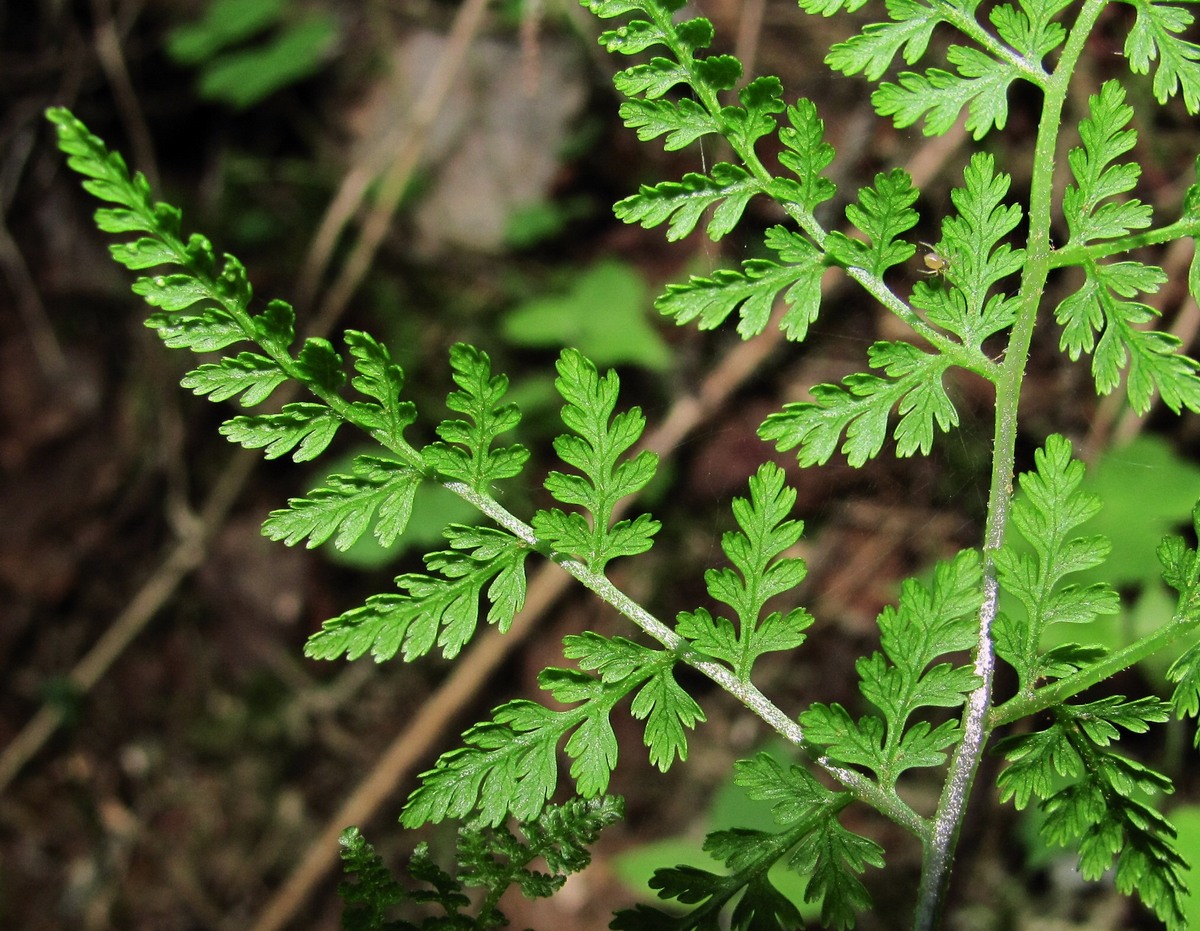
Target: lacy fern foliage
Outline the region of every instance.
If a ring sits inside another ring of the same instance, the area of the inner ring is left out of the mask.
[[[1000,800],[1041,808],[1046,841],[1075,847],[1086,878],[1113,870],[1118,889],[1138,896],[1172,931],[1184,928],[1185,864],[1157,799],[1171,793],[1170,779],[1117,747],[1119,736],[1200,712],[1200,647],[1184,648],[1169,670],[1173,699],[1080,694],[1200,628],[1200,562],[1190,541],[1170,537],[1158,548],[1165,582],[1179,594],[1174,614],[1152,633],[1115,652],[1088,642],[1088,624],[1121,608],[1108,583],[1076,580],[1102,568],[1111,543],[1086,527],[1103,503],[1083,488],[1084,469],[1064,436],[1034,437],[1033,468],[1017,477],[1021,394],[1035,338],[1051,316],[1066,360],[1088,357],[1097,394],[1123,390],[1133,410],[1200,411],[1200,367],[1174,335],[1153,329],[1159,313],[1146,300],[1168,283],[1145,249],[1200,236],[1200,184],[1190,184],[1174,219],[1163,224],[1143,199],[1137,127],[1153,124],[1128,101],[1152,99],[1200,116],[1200,53],[1188,8],[1159,0],[1019,0],[983,6],[971,0],[799,0],[802,11],[825,17],[864,13],[825,59],[835,72],[871,83],[874,111],[897,127],[944,135],[960,120],[976,143],[1007,129],[1016,85],[1034,87],[1033,145],[996,145],[970,155],[943,217],[920,214],[928,205],[906,170],[888,167],[843,200],[842,216],[832,217],[834,150],[815,102],[789,99],[776,77],[745,77],[736,56],[715,52],[712,23],[683,13],[683,0],[583,0],[607,25],[599,44],[634,61],[614,78],[626,127],[673,152],[717,136],[723,161],[642,187],[615,205],[616,217],[679,240],[701,230],[715,242],[742,226],[755,198],[771,202],[776,217],[747,259],[666,287],[655,307],[678,325],[731,326],[746,340],[776,324],[791,342],[806,341],[823,315],[828,278],[841,275],[901,325],[868,348],[863,369],[786,402],[759,426],[759,435],[808,469],[840,455],[855,468],[883,454],[924,455],[959,425],[958,384],[977,378],[995,395],[993,448],[981,545],[938,562],[927,581],[908,580],[878,617],[879,645],[856,662],[858,700],[783,708],[759,689],[762,667],[826,634],[795,594],[806,575],[795,494],[781,466],[767,462],[752,474],[720,544],[724,559],[704,575],[710,603],[679,611],[673,623],[657,618],[613,584],[607,567],[650,550],[661,526],[650,514],[623,515],[654,478],[658,457],[638,447],[647,423],[639,408],[622,406],[619,379],[568,346],[556,362],[563,428],[544,487],[554,504],[521,519],[502,505],[496,486],[521,476],[530,452],[507,438],[521,419],[487,353],[466,344],[450,348],[450,418],[411,432],[438,439],[422,446],[406,432],[424,417],[404,395],[405,377],[386,346],[364,331],[298,341],[292,307],[278,300],[257,304],[241,263],[183,229],[179,210],[154,201],[147,183],[64,109],[48,111],[70,165],[103,203],[97,226],[122,238],[111,254],[137,275],[133,288],[154,309],[147,321],[168,347],[209,354],[182,383],[209,400],[272,409],[234,414],[220,430],[235,444],[299,462],[320,458],[344,427],[376,445],[265,519],[264,533],[289,545],[348,547],[368,532],[387,545],[404,533],[421,483],[438,483],[472,504],[488,522],[445,527],[446,544],[380,594],[326,622],[306,645],[309,657],[414,661],[438,648],[449,659],[468,648],[482,621],[506,632],[524,603],[529,559],[551,561],[632,623],[636,637],[577,632],[564,638],[564,663],[539,674],[548,702],[520,698],[503,703],[425,771],[401,814],[405,827],[461,818],[457,877],[419,849],[411,872],[428,887],[414,894],[396,882],[358,833],[345,834],[347,927],[426,927],[387,917],[406,903],[436,904],[446,915],[429,927],[497,926],[499,894],[511,884],[541,896],[586,862],[586,847],[619,810],[606,795],[620,752],[613,719],[626,705],[660,771],[688,758],[691,731],[706,719],[679,670],[707,677],[792,746],[800,763],[757,754],[735,764],[736,782],[774,810],[775,830],[718,830],[704,842],[719,870],[666,866],[651,885],[669,907],[642,905],[617,915],[616,928],[796,929],[802,910],[775,885],[771,868],[795,871],[826,928],[849,929],[871,905],[867,867],[884,867],[882,848],[848,828],[847,807],[865,802],[923,846],[914,928],[938,926],[970,790],[989,746],[1006,760],[996,783]],[[1103,21],[1108,42],[1118,33],[1129,72],[1084,89],[1081,62],[1108,7],[1133,8]],[[943,783],[939,802],[920,811],[901,796],[901,779],[914,771]],[[1071,623],[1081,642],[1046,648],[1045,633]],[[478,920],[465,917],[466,884],[486,890]],[[1013,667],[1015,694],[996,697],[998,661]],[[1194,258],[1186,284],[1200,300],[1200,258]],[[555,808],[565,768],[576,798]],[[1150,89],[1136,98],[1127,86],[1146,74]],[[1007,737],[996,732],[1026,718],[1034,723]]]

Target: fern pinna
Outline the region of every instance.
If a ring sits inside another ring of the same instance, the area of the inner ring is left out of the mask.
[[[924,849],[913,927],[931,929],[941,922],[955,847],[983,754],[998,729],[1029,722],[996,742],[999,799],[1042,808],[1045,838],[1078,849],[1080,873],[1094,879],[1109,870],[1171,929],[1184,928],[1185,865],[1155,798],[1172,790],[1168,778],[1116,749],[1119,735],[1200,711],[1200,648],[1185,649],[1170,668],[1171,700],[1080,693],[1183,638],[1200,624],[1200,561],[1184,538],[1165,539],[1158,554],[1178,607],[1154,632],[1117,651],[1087,644],[1086,624],[1120,607],[1110,586],[1071,580],[1104,564],[1109,542],[1083,529],[1102,503],[1081,488],[1083,469],[1064,436],[1043,437],[1029,472],[1017,474],[1018,401],[1049,280],[1065,269],[1072,283],[1041,322],[1071,361],[1086,355],[1098,395],[1121,390],[1139,414],[1159,398],[1171,411],[1200,411],[1200,370],[1143,299],[1165,284],[1165,272],[1130,253],[1200,233],[1200,184],[1191,184],[1169,223],[1136,197],[1140,174],[1128,85],[1147,75],[1149,99],[1195,116],[1200,110],[1200,46],[1186,37],[1195,17],[1185,7],[1148,0],[1020,0],[983,7],[969,0],[799,0],[808,14],[875,17],[828,51],[829,68],[873,83],[872,105],[897,127],[943,135],[960,122],[977,143],[1005,129],[1014,86],[1036,89],[1036,134],[1025,165],[1004,167],[983,148],[968,159],[930,250],[932,276],[903,273],[917,252],[919,192],[903,169],[884,170],[846,202],[843,225],[823,219],[837,189],[826,173],[836,156],[814,102],[787,99],[777,78],[743,79],[735,56],[706,53],[715,36],[708,20],[683,16],[678,0],[584,0],[596,17],[624,21],[599,37],[609,51],[642,58],[615,76],[625,125],[672,151],[717,135],[730,159],[642,189],[615,205],[618,218],[684,238],[700,226],[715,241],[737,228],[752,198],[772,200],[786,220],[766,230],[762,252],[734,267],[669,286],[655,304],[665,316],[709,330],[731,322],[745,340],[765,331],[778,304],[783,335],[803,342],[822,308],[822,278],[837,268],[909,329],[911,338],[875,342],[864,370],[788,403],[761,423],[760,436],[815,468],[839,453],[858,467],[893,443],[897,457],[925,453],[960,421],[945,375],[963,369],[995,389],[994,447],[982,544],[937,565],[878,616],[879,648],[856,663],[862,708],[819,702],[783,710],[753,684],[756,660],[767,652],[797,650],[822,627],[803,607],[773,607],[805,577],[804,561],[789,554],[803,532],[783,470],[768,463],[751,475],[721,545],[728,563],[706,574],[710,605],[682,606],[673,622],[653,616],[610,582],[605,566],[651,548],[660,524],[647,513],[624,519],[617,504],[644,489],[657,468],[652,453],[631,453],[646,424],[640,410],[620,408],[618,379],[567,347],[556,365],[565,432],[553,446],[563,466],[544,482],[557,504],[522,520],[500,505],[493,488],[520,474],[528,453],[503,439],[520,419],[485,351],[461,344],[449,353],[455,388],[435,443],[415,446],[404,431],[419,418],[386,347],[365,332],[296,343],[292,310],[279,300],[255,310],[243,267],[196,234],[184,239],[178,210],[153,201],[147,183],[63,109],[49,111],[71,165],[106,206],[95,215],[101,230],[133,238],[111,248],[118,262],[142,272],[133,289],[156,309],[148,321],[170,347],[219,354],[183,379],[195,393],[256,407],[289,381],[307,388],[311,399],[229,419],[221,430],[235,443],[301,462],[318,457],[344,425],[364,431],[379,447],[266,518],[265,534],[289,544],[348,546],[368,530],[387,543],[404,532],[419,483],[438,482],[478,507],[490,524],[446,527],[447,545],[388,591],[329,621],[308,642],[309,656],[415,660],[435,649],[454,658],[484,621],[505,630],[523,605],[527,561],[548,558],[634,623],[639,640],[582,632],[565,638],[566,665],[540,674],[554,707],[523,699],[500,706],[424,774],[401,815],[406,826],[463,818],[460,866],[490,891],[477,926],[493,926],[496,888],[511,882],[545,894],[555,883],[530,880],[524,866],[532,855],[579,869],[587,853],[554,859],[553,843],[579,852],[619,811],[605,795],[619,751],[610,716],[627,697],[653,763],[664,771],[682,758],[705,713],[675,675],[684,663],[729,692],[801,753],[794,764],[761,754],[737,763],[735,781],[774,809],[776,829],[714,832],[705,846],[726,872],[666,867],[651,882],[666,904],[619,913],[614,928],[798,928],[811,907],[826,927],[849,929],[872,903],[863,874],[885,865],[883,848],[848,827],[846,807],[865,802],[909,832]],[[357,834],[346,835],[348,922],[384,928],[390,906],[410,900]],[[1117,41],[1130,73],[1071,94],[1078,64],[1110,4],[1122,12],[1105,20],[1105,43]],[[419,901],[441,903],[449,927],[467,926],[460,883],[419,852],[412,871],[436,888]],[[899,778],[913,768],[935,769],[944,781],[938,805],[921,811],[900,796]],[[803,877],[803,903],[782,894],[767,871],[780,862]],[[562,752],[580,802],[553,807]],[[1044,647],[1045,630],[1079,624],[1084,642]],[[1013,669],[1014,695],[993,694],[997,661]],[[508,851],[510,871],[482,867],[485,850]],[[505,826],[513,818],[538,850],[530,856]],[[1012,168],[1029,179],[1027,197],[1015,200]],[[1200,298],[1200,260],[1192,259],[1188,286]],[[1063,138],[1078,140],[1057,160]]]

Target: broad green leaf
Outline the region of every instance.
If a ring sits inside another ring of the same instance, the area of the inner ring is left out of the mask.
[[[624,262],[602,261],[573,275],[571,287],[562,294],[543,296],[515,308],[503,317],[502,331],[509,340],[518,345],[542,347],[567,345],[579,350],[599,366],[628,364],[639,365],[658,371],[666,369],[672,360],[671,352],[647,316],[647,297],[644,277],[632,266]]]

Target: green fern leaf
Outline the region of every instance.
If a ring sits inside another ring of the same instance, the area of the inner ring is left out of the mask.
[[[868,355],[873,366],[883,368],[889,379],[867,374],[850,375],[843,380],[844,387],[825,384],[812,388],[813,401],[787,403],[781,411],[767,417],[759,429],[759,437],[776,443],[777,450],[798,449],[797,459],[802,466],[825,463],[834,452],[844,433],[842,450],[851,466],[858,467],[879,453],[886,438],[889,412],[898,405],[900,417],[894,432],[897,456],[909,456],[918,451],[927,454],[932,445],[935,423],[944,433],[958,424],[958,415],[942,384],[942,377],[950,363],[943,357],[922,352],[907,343],[880,343],[873,344]]]
[[[1137,16],[1125,42],[1124,53],[1134,74],[1148,74],[1154,61],[1160,61],[1153,82],[1154,93],[1160,104],[1181,91],[1188,112],[1194,115],[1200,112],[1200,45],[1183,37],[1194,22],[1194,15],[1184,8],[1146,0],[1123,0],[1135,8]]]
[[[621,94],[631,97],[641,95],[650,100],[660,98],[675,85],[690,82],[690,76],[686,68],[674,60],[662,57],[655,57],[647,63],[633,66],[617,73],[614,77],[614,85]]]
[[[825,245],[831,256],[847,267],[861,267],[880,278],[888,268],[908,260],[916,251],[912,245],[897,238],[916,224],[920,216],[912,208],[919,195],[908,174],[900,168],[889,172],[876,174],[874,185],[860,189],[857,203],[846,206],[846,217],[868,238],[866,243],[835,231],[829,234]]]
[[[608,717],[619,700],[636,691],[633,707],[634,715],[647,719],[646,740],[653,761],[665,770],[673,757],[687,755],[681,731],[704,718],[698,707],[674,682],[670,671],[676,660],[674,653],[640,647],[627,640],[608,641],[596,634],[567,640],[567,654],[580,657],[581,665],[603,669],[599,679],[577,670],[548,668],[539,675],[539,684],[559,702],[577,706],[556,712],[528,700],[513,701],[495,710],[491,722],[474,726],[463,735],[465,746],[442,756],[407,802],[401,821],[410,828],[449,817],[463,818],[477,811],[478,822],[494,826],[509,815],[526,820],[537,816],[557,785],[556,747],[567,736],[564,749],[572,761],[570,772],[580,796],[593,797],[604,793],[617,760],[618,746]],[[620,656],[615,665],[606,663],[603,656]]]
[[[163,313],[150,315],[145,322],[147,327],[154,329],[167,347],[175,349],[184,348],[197,352],[207,352],[218,351],[247,338],[242,326],[232,314],[214,307],[195,314],[175,313]]]
[[[922,707],[959,707],[979,680],[970,667],[933,662],[942,655],[969,648],[974,642],[982,588],[981,566],[977,552],[963,551],[952,561],[937,565],[931,589],[913,579],[904,582],[898,608],[887,607],[879,618],[882,651],[857,662],[863,696],[883,713],[883,717],[867,716],[856,723],[841,705],[815,704],[800,717],[807,741],[825,747],[830,758],[871,769],[885,786],[894,787],[900,774],[909,768],[941,765],[945,760],[944,750],[958,739],[958,723],[950,720],[934,728],[923,720],[910,725],[908,720]]]
[[[598,37],[598,41],[608,52],[631,55],[639,53],[660,45],[670,47],[671,39],[658,24],[645,20],[632,20],[614,30],[605,31]],[[712,35],[711,23],[709,26],[709,41],[702,44],[706,46],[711,43]]]
[[[1200,560],[1195,549],[1188,546],[1182,537],[1171,536],[1164,539],[1158,549],[1158,557],[1163,567],[1163,580],[1179,594],[1175,618],[1178,623],[1195,624],[1200,621]],[[1167,673],[1167,680],[1177,683],[1172,698],[1173,707],[1179,717],[1200,715],[1200,644],[1194,644],[1173,662]],[[1192,511],[1193,530],[1200,529],[1200,503]],[[1200,730],[1194,736],[1195,745],[1200,747]]]
[[[1041,834],[1054,845],[1078,845],[1080,874],[1095,881],[1111,869],[1116,859],[1116,886],[1124,895],[1137,894],[1172,931],[1185,931],[1184,909],[1186,863],[1172,844],[1176,832],[1167,820],[1140,800],[1142,796],[1173,791],[1170,779],[1110,749],[1119,728],[1139,733],[1169,718],[1169,705],[1151,697],[1128,702],[1118,696],[1083,705],[1058,705],[1051,709],[1056,721],[1046,730],[1004,738],[996,747],[1010,762],[998,780],[1002,800],[1013,799],[1019,808],[1036,796],[1045,815]],[[1063,788],[1062,778],[1075,780]]]
[[[1003,129],[1006,124],[1008,111],[1007,97],[1009,85],[1022,74],[1014,63],[997,59],[978,49],[951,45],[946,52],[946,60],[957,68],[957,74],[938,68],[928,69],[925,73],[903,72],[898,77],[898,83],[885,82],[872,94],[872,101],[879,115],[891,116],[896,128],[905,128],[924,118],[923,133],[928,136],[943,135],[953,127],[963,109],[968,108],[966,128],[978,142],[994,128]]]
[[[327,339],[314,337],[306,339],[297,358],[297,368],[301,379],[305,384],[329,393],[336,393],[346,381],[341,357],[335,350]]]
[[[338,893],[344,905],[343,927],[349,931],[374,931],[383,927],[391,910],[396,906],[410,901],[410,895],[405,887],[394,877],[372,845],[366,841],[357,827],[348,827],[339,835],[340,856],[347,879],[338,886]],[[455,904],[459,907],[467,906],[470,900],[460,894]]]
[[[811,14],[821,15],[825,17],[830,17],[843,10],[850,13],[856,12],[868,2],[868,0],[799,0],[800,7]]]
[[[645,421],[638,407],[615,415],[620,380],[612,370],[601,378],[594,365],[576,350],[565,350],[558,359],[555,386],[565,401],[561,419],[575,433],[559,436],[553,445],[561,460],[579,470],[579,475],[551,471],[544,485],[559,502],[581,506],[591,517],[591,523],[580,512],[565,513],[558,509],[538,511],[533,520],[535,532],[557,550],[580,557],[589,567],[599,572],[613,558],[647,551],[660,525],[647,515],[612,523],[614,506],[621,498],[642,490],[654,475],[658,457],[646,450],[631,458],[622,458],[643,432]]]
[[[521,819],[536,818],[557,785],[556,747],[563,733],[577,722],[562,720],[569,715],[552,711],[532,701],[518,700],[495,709],[492,721],[475,725],[463,735],[465,746],[441,756],[433,769],[421,775],[422,784],[412,793],[401,814],[401,823],[410,828],[451,818],[463,819],[477,812],[476,822],[483,825],[499,825],[509,814]]]
[[[995,556],[1001,588],[1016,597],[1025,611],[1022,619],[1007,611],[995,624],[997,653],[1017,671],[1021,689],[1027,691],[1060,667],[1062,656],[1039,654],[1045,627],[1057,623],[1088,624],[1101,615],[1115,615],[1120,609],[1119,595],[1104,582],[1086,586],[1062,585],[1069,575],[1101,565],[1112,546],[1100,536],[1072,536],[1076,529],[1100,511],[1099,498],[1081,489],[1085,467],[1071,457],[1071,443],[1059,435],[1052,435],[1035,455],[1036,470],[1019,476],[1021,494],[1013,504],[1012,524],[1034,552],[1026,553],[1009,541]]]
[[[402,368],[392,362],[389,350],[366,332],[347,330],[344,335],[356,374],[351,380],[351,385],[357,392],[372,400],[370,404],[357,403],[354,408],[363,425],[375,439],[391,449],[404,446],[403,430],[416,420],[416,409],[412,403],[399,400],[404,381]]]
[[[326,405],[307,402],[296,402],[285,405],[280,413],[237,417],[227,420],[219,430],[231,441],[253,449],[265,448],[264,458],[274,459],[294,450],[292,457],[294,462],[303,462],[315,458],[328,446],[344,421]]]
[[[789,202],[797,203],[810,213],[820,204],[832,198],[836,192],[836,185],[822,174],[831,165],[835,155],[834,147],[824,139],[824,122],[818,117],[816,106],[812,101],[802,98],[785,110],[790,125],[779,130],[779,140],[785,148],[779,155],[779,161],[799,178],[799,185],[789,182],[787,187],[772,186],[771,194]]]
[[[917,0],[889,0],[888,13],[894,22],[868,24],[861,33],[832,46],[825,62],[833,69],[847,75],[863,73],[869,81],[877,81],[889,68],[896,55],[902,52],[905,62],[912,66],[924,55],[934,28],[945,19],[940,9]]]
[[[723,131],[735,151],[744,155],[751,152],[756,141],[764,136],[774,134],[777,128],[776,114],[784,111],[786,107],[781,98],[783,91],[782,85],[778,78],[771,76],[764,76],[755,79],[739,90],[738,97],[743,107],[724,106],[720,112]],[[740,78],[740,63],[738,69]]]
[[[1048,54],[1058,48],[1066,39],[1066,29],[1054,18],[1071,4],[1072,0],[1020,0],[1019,8],[1006,3],[992,10],[990,17],[1000,39],[1007,43],[1031,65],[1039,65]]]
[[[223,401],[240,394],[240,403],[247,407],[255,406],[265,400],[280,385],[287,381],[288,376],[276,362],[258,353],[243,352],[236,356],[223,359],[219,362],[201,365],[183,378],[181,384],[198,395],[206,395],[214,402]]]
[[[529,551],[523,542],[502,530],[452,525],[445,532],[452,549],[429,554],[424,558],[430,574],[409,573],[395,579],[402,593],[373,595],[366,603],[324,623],[322,630],[308,638],[305,654],[315,659],[335,659],[345,654],[350,661],[370,652],[377,662],[387,661],[402,650],[405,662],[427,654],[436,644],[447,658],[455,657],[476,631],[481,597],[490,604],[487,621],[506,632],[525,599],[524,561]],[[399,487],[386,518],[391,533],[405,516],[405,487]],[[272,525],[279,532],[310,517],[301,507],[302,514]]]
[[[321,486],[309,493],[309,497],[289,499],[288,508],[273,511],[263,526],[263,535],[291,546],[305,539],[309,548],[320,545],[335,534],[334,546],[343,552],[360,538],[378,514],[374,533],[381,546],[391,546],[407,525],[411,512],[413,499],[422,479],[420,472],[398,462],[367,456],[357,456],[354,461],[352,474],[334,474],[326,478]]]
[[[1127,127],[1133,115],[1133,109],[1125,103],[1125,91],[1117,81],[1107,81],[1099,93],[1089,98],[1090,116],[1080,123],[1080,135],[1084,146],[1071,149],[1068,159],[1076,184],[1067,186],[1063,199],[1063,212],[1068,224],[1071,243],[1084,243],[1097,239],[1114,238],[1125,235],[1131,230],[1145,228],[1151,224],[1151,207],[1135,199],[1122,202],[1103,202],[1108,199],[1127,192],[1135,187],[1142,170],[1135,161],[1113,165],[1114,160],[1129,151],[1136,145],[1137,133]]]
[[[1123,299],[1141,292],[1155,292],[1166,279],[1161,269],[1129,261],[1102,264],[1089,260],[1085,263],[1086,279],[1078,291],[1064,299],[1055,310],[1056,320],[1064,327],[1059,346],[1075,361],[1083,353],[1094,353],[1091,368],[1098,393],[1108,395],[1120,384],[1122,372],[1128,366],[1125,383],[1129,404],[1139,414],[1147,413],[1156,391],[1171,410],[1177,413],[1184,407],[1200,412],[1200,364],[1179,352],[1181,342],[1171,334],[1144,329],[1141,325],[1153,320],[1159,313],[1144,303]]]
[[[493,482],[518,475],[530,454],[520,444],[493,450],[492,445],[498,436],[516,427],[520,420],[520,412],[514,405],[502,403],[509,381],[504,375],[492,376],[490,359],[485,353],[465,344],[457,344],[451,349],[450,358],[455,381],[460,388],[449,396],[447,403],[450,410],[470,416],[470,421],[449,419],[438,425],[438,434],[444,442],[427,447],[423,452],[426,465],[440,474],[463,482],[480,492],[486,492]]]
[[[625,223],[638,223],[648,229],[670,220],[666,239],[674,241],[690,234],[707,208],[717,205],[706,228],[708,236],[715,242],[731,231],[741,217],[749,200],[760,191],[760,185],[743,169],[724,162],[713,165],[712,177],[697,173],[687,173],[680,182],[662,182],[654,186],[642,185],[638,194],[623,199],[614,206],[614,214]]]
[[[799,915],[794,905],[773,886],[767,876],[767,870],[795,844],[796,829],[777,834],[741,829],[710,833],[704,843],[704,850],[734,871],[724,875],[687,866],[656,870],[649,884],[661,899],[676,899],[685,904],[699,904],[685,916],[672,916],[657,909],[641,906],[632,911],[618,912],[610,927],[627,931],[657,931],[661,929],[701,929],[715,931],[722,926],[718,917],[728,904],[737,900],[727,926],[738,931],[786,931],[798,927]]]
[[[1001,241],[1021,222],[1022,212],[1018,206],[1003,204],[1011,182],[1008,175],[995,172],[993,156],[977,152],[964,171],[964,186],[950,191],[957,213],[943,221],[943,241],[936,246],[937,252],[949,262],[943,281],[934,284],[919,282],[914,289],[912,300],[915,306],[927,310],[929,321],[959,336],[966,345],[978,349],[987,337],[1011,325],[1015,312],[1015,298],[990,293],[998,281],[1020,271],[1026,261],[1025,249],[1013,249]]]
[[[252,338],[265,348],[270,347],[282,354],[286,354],[295,339],[295,312],[291,305],[284,301],[276,299],[270,301],[262,312],[251,318],[251,326]]]
[[[786,265],[763,259],[753,259],[743,262],[743,271],[719,270],[710,278],[694,276],[684,285],[668,285],[667,292],[654,303],[662,314],[675,318],[677,325],[697,321],[700,329],[712,329],[722,324],[735,309],[741,317],[737,331],[744,340],[762,332],[768,323],[776,297],[781,292],[789,309],[779,324],[790,340],[803,341],[810,325],[818,315],[821,298],[820,280],[825,268],[820,254],[814,246],[798,234],[778,226],[767,231],[766,244],[779,252]]]
[[[788,519],[796,497],[795,491],[786,485],[783,470],[768,462],[750,480],[750,499],[734,498],[733,510],[741,531],[724,534],[721,546],[736,569],[710,570],[705,575],[709,595],[734,609],[739,622],[736,635],[732,622],[722,617],[715,620],[705,611],[680,613],[676,630],[702,653],[727,662],[742,681],[749,681],[753,663],[762,653],[797,648],[805,639],[803,632],[812,622],[812,617],[801,608],[764,615],[766,603],[775,596],[796,589],[808,571],[802,559],[781,555],[795,545],[803,531],[803,522]]]
[[[870,908],[872,899],[858,877],[868,865],[880,868],[884,867],[883,850],[874,842],[850,831],[833,817],[825,817],[818,821],[817,828],[804,837],[790,864],[798,873],[810,875],[805,897],[809,901],[821,900],[821,922],[827,928],[846,929],[855,927],[858,913]]]
[[[665,151],[674,151],[684,148],[704,135],[720,132],[720,123],[692,98],[684,98],[678,101],[662,100],[628,100],[620,106],[619,113],[627,127],[636,130],[639,140],[646,142],[665,134],[664,147]]]
[[[620,685],[628,692],[638,690],[630,708],[633,718],[646,721],[644,741],[650,752],[650,761],[662,771],[667,771],[676,759],[684,760],[687,756],[686,732],[705,719],[702,709],[677,683],[671,671],[676,658],[670,653],[641,646],[623,638],[607,638],[591,632],[565,637],[565,657],[577,660],[581,669],[596,671],[605,685]],[[581,700],[581,696],[570,699],[559,688],[554,694],[561,700]]]

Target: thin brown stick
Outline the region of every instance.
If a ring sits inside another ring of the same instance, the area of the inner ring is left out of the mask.
[[[404,126],[400,150],[380,182],[377,201],[367,212],[357,243],[321,302],[316,321],[318,328],[327,327],[326,321],[340,316],[371,264],[426,147],[430,131],[440,112],[461,68],[468,48],[480,27],[489,0],[467,0],[459,10],[449,33],[446,47]],[[374,172],[368,166],[356,168],[347,178],[327,213],[306,262],[301,294],[311,293],[326,264],[342,228],[363,198]]]
[[[101,637],[67,675],[68,684],[79,693],[85,693],[94,687],[125,649],[172,596],[182,581],[204,561],[210,543],[237,497],[256,461],[255,454],[240,450],[234,454],[209,495],[197,520],[188,522],[168,555]],[[0,754],[0,791],[4,790],[30,759],[36,754],[62,723],[65,711],[55,705],[45,704]]]
[[[120,36],[115,21],[110,0],[92,0],[91,4],[95,21],[94,35],[97,58],[112,90],[115,103],[131,145],[133,158],[154,189],[159,187],[159,175],[153,140],[146,121],[122,51]]]

